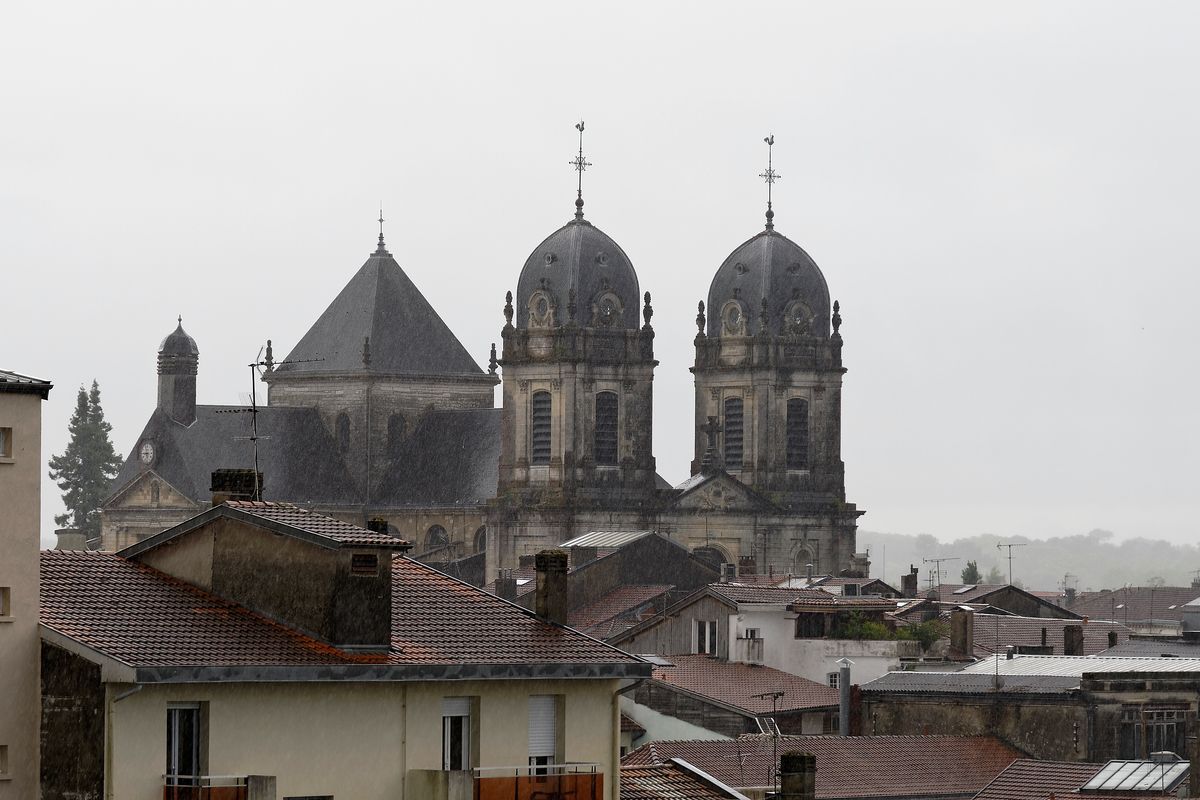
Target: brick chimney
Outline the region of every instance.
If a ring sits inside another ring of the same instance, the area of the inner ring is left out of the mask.
[[[568,608],[568,591],[567,586],[568,554],[562,550],[545,550],[536,554],[536,586],[535,609],[538,616],[550,622],[566,625]]]
[[[787,752],[780,755],[781,800],[815,800],[815,780],[816,770],[815,757],[812,753],[798,752]]]
[[[1066,625],[1063,630],[1063,655],[1074,656],[1080,656],[1084,655],[1084,637],[1082,625]]]
[[[970,610],[956,609],[951,612],[950,619],[950,654],[955,657],[968,658],[974,655],[974,612]]]
[[[910,570],[908,574],[902,576],[901,581],[901,593],[904,598],[916,598],[918,595],[918,569],[914,566],[910,564]]]
[[[212,473],[211,480],[212,503],[214,507],[231,500],[243,501],[260,499],[264,486],[262,473],[257,473],[258,496],[255,495],[255,480],[256,472],[252,469],[218,469]]]
[[[517,599],[517,583],[510,570],[500,570],[495,585],[495,594],[502,599],[515,603]]]

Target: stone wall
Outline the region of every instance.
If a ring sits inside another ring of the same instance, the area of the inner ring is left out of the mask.
[[[101,682],[100,667],[56,646],[42,642],[41,650],[42,691],[41,698],[41,797],[45,800],[100,800],[103,792],[103,747],[105,735],[104,715],[105,689]]]

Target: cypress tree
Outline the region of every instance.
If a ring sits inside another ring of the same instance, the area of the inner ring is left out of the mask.
[[[71,527],[84,532],[88,541],[98,540],[100,535],[99,507],[109,492],[110,482],[120,468],[122,460],[114,450],[110,439],[111,425],[105,421],[101,406],[98,383],[94,380],[89,393],[82,385],[78,391],[76,408],[69,423],[70,440],[64,453],[51,457],[49,475],[63,492],[63,501],[68,513],[55,516],[55,523],[61,527]]]

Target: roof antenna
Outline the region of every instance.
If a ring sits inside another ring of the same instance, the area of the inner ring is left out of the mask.
[[[574,126],[579,131],[579,148],[577,157],[569,162],[578,173],[577,193],[575,219],[582,222],[583,216],[583,210],[584,202],[582,196],[582,172],[592,164],[584,159],[582,146],[585,124],[582,120]]]
[[[773,221],[774,213],[772,207],[772,187],[775,181],[782,177],[773,170],[773,154],[774,136],[772,134],[762,140],[768,145],[768,166],[765,172],[760,173],[759,177],[763,178],[768,186],[768,201],[766,215],[766,230],[773,230]]]
[[[384,219],[383,215],[382,202],[380,204],[380,215],[378,220],[380,227],[378,242],[378,246],[375,255],[386,255],[388,253],[385,247],[383,228]]]

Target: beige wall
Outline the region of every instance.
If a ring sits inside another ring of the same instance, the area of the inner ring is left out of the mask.
[[[0,459],[0,586],[8,590],[10,614],[0,619],[0,748],[7,748],[7,776],[0,777],[0,800],[36,797],[38,793],[39,681],[39,634],[37,629],[39,609],[40,480],[45,468],[41,448],[41,399],[40,395],[0,392],[0,427],[13,428],[12,457]]]
[[[527,764],[528,696],[534,694],[561,694],[565,704],[564,744],[566,761],[600,763],[605,774],[605,798],[613,798],[616,680],[568,681],[522,681],[391,683],[200,684],[147,687],[116,700],[130,686],[110,686],[106,797],[124,800],[156,800],[162,796],[162,777],[165,767],[165,721],[168,702],[205,702],[208,721],[208,774],[221,775],[269,774],[278,777],[278,797],[326,794],[356,800],[405,798],[406,771],[441,768],[441,699],[449,695],[479,697],[479,766],[518,766]]]

